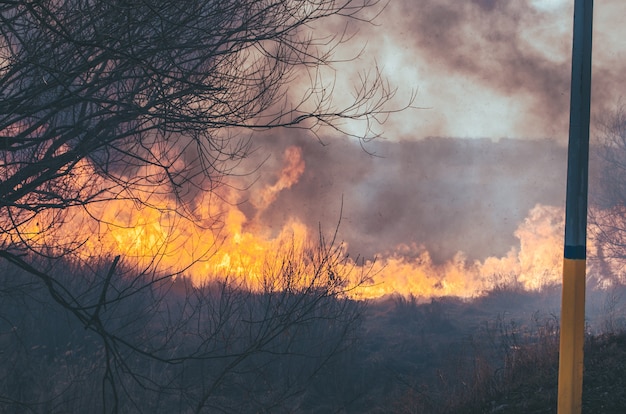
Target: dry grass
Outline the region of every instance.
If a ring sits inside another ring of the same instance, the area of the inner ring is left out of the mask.
[[[370,320],[369,325],[383,325],[385,329],[379,328],[392,348],[386,355],[379,353],[379,358],[386,362],[401,361],[413,372],[397,375],[387,410],[379,412],[434,414],[465,413],[469,414],[508,413],[556,413],[558,388],[559,317],[556,312],[560,292],[556,289],[533,293],[501,289],[469,303],[449,300],[420,304],[410,298],[403,300],[396,298],[395,307],[384,315],[378,313],[376,322]],[[613,313],[608,315],[604,306],[598,314],[590,312],[589,334],[586,339],[583,402],[583,414],[626,413],[626,331],[612,323],[622,317],[622,309],[612,305]],[[606,292],[590,292],[590,299],[601,304]],[[410,342],[414,347],[411,352],[403,351]],[[544,308],[545,312],[531,311]]]
[[[548,336],[544,336],[536,343],[516,349],[507,358],[514,358],[514,364],[506,368],[501,376],[494,372],[494,378],[499,381],[499,390],[488,390],[457,406],[450,412],[477,413],[498,413],[523,414],[556,413],[557,403],[558,351],[558,341],[552,339]],[[626,412],[626,333],[622,332],[588,337],[585,346],[585,367],[583,385],[583,414],[617,414]]]

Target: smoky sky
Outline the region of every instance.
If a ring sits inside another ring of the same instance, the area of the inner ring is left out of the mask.
[[[294,145],[300,147],[306,167],[297,184],[280,192],[274,202],[264,211],[258,211],[249,203],[243,203],[241,207],[251,223],[257,223],[277,233],[289,219],[298,219],[315,232],[320,226],[327,235],[339,224],[339,238],[348,244],[350,253],[370,258],[395,251],[402,245],[422,246],[430,252],[435,261],[446,261],[459,251],[466,253],[470,259],[482,259],[489,256],[506,254],[517,241],[512,233],[536,204],[563,205],[567,149],[554,140],[472,139],[433,137],[420,140],[381,140],[366,144],[364,150],[357,142],[339,138],[327,138],[324,146],[309,136],[282,134],[263,139],[263,151],[271,155],[266,166],[261,168],[256,185],[260,188],[274,183],[284,147]]]
[[[561,57],[569,51],[569,44],[562,42],[558,47],[559,54],[548,57],[540,45],[535,44],[523,34],[531,22],[541,26],[549,16],[534,11],[525,1],[424,1],[420,13],[414,13],[413,35],[416,46],[425,53],[425,58],[433,61],[445,71],[469,75],[468,81],[480,83],[505,95],[520,94],[522,98],[529,96],[533,101],[534,107],[549,119],[560,118],[568,104],[569,62]]]
[[[417,91],[416,105],[430,110],[407,122],[389,123],[387,131],[398,128],[405,134],[407,125],[422,137],[433,136],[553,138],[565,142],[567,138],[572,46],[573,2],[558,0],[392,0],[380,16],[376,26],[359,27],[359,45],[366,44],[363,60],[375,59],[402,93],[411,88]],[[623,94],[622,86],[626,80],[626,45],[622,40],[622,25],[618,16],[626,16],[626,4],[618,0],[609,0],[596,4],[594,10],[593,91],[592,112],[597,116],[613,108]]]

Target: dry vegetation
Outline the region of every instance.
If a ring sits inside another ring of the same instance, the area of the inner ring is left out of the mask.
[[[426,300],[396,296],[364,304],[314,292],[250,294],[221,283],[198,289],[181,280],[149,284],[150,288],[101,312],[111,333],[123,333],[133,346],[104,340],[64,309],[51,302],[42,285],[17,270],[1,272],[0,349],[4,362],[0,368],[0,411],[6,413],[118,412],[185,413],[190,412],[427,413],[552,413],[556,411],[559,289],[550,287],[541,292],[526,292],[514,287],[502,286],[472,301],[449,298]],[[626,405],[626,349],[620,288],[611,292],[591,291],[584,391],[584,413],[622,413]],[[84,291],[86,295],[100,292],[92,286]],[[114,281],[120,292],[125,288],[121,281]],[[262,328],[270,330],[271,335],[261,336]],[[187,356],[181,361],[173,357],[178,353]],[[73,267],[72,274],[80,275],[80,267]],[[153,353],[147,359],[142,351]]]
[[[421,320],[421,326],[408,325],[409,333],[405,330],[403,341],[410,341],[420,349],[413,352],[422,354],[422,361],[428,361],[428,365],[411,370],[410,379],[397,376],[396,395],[390,403],[394,413],[556,413],[557,397],[559,321],[557,314],[560,297],[559,288],[549,288],[542,292],[528,292],[501,287],[474,301],[467,303],[449,299],[419,305],[414,299],[398,299],[390,315],[404,315],[403,321]],[[586,345],[583,402],[583,413],[623,413],[626,408],[626,334],[623,329],[623,302],[617,298],[623,297],[624,287],[619,287],[610,292],[595,290],[588,293],[588,332]],[[403,347],[399,346],[389,354],[399,361],[415,361],[405,353],[396,352]],[[378,326],[391,327],[379,322]]]

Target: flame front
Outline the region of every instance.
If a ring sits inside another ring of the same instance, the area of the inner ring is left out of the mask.
[[[362,297],[371,298],[394,293],[427,297],[453,296],[472,297],[491,289],[496,285],[515,282],[525,289],[534,290],[560,282],[561,273],[563,222],[563,208],[537,205],[514,234],[520,240],[520,248],[512,247],[505,257],[489,257],[482,261],[468,261],[463,252],[458,252],[453,259],[443,264],[434,264],[427,250],[414,246],[398,246],[395,253],[371,264],[374,268],[376,276],[372,286],[361,289],[359,293]],[[421,251],[417,255],[413,253],[408,255],[411,259],[407,259],[406,251]]]
[[[235,274],[244,277],[248,286],[256,288],[268,259],[282,245],[289,243],[301,248],[318,235],[299,221],[288,217],[278,233],[272,234],[254,219],[248,219],[239,207],[244,194],[227,186],[218,188],[207,203],[198,203],[192,216],[181,215],[177,201],[168,197],[166,191],[153,191],[147,207],[128,199],[121,199],[95,204],[83,209],[72,209],[71,220],[67,219],[51,234],[39,231],[46,218],[40,216],[36,226],[21,230],[35,240],[48,245],[61,245],[78,237],[75,253],[82,259],[105,255],[122,255],[126,261],[144,268],[157,268],[164,272],[190,275],[196,283],[206,282],[209,278]],[[374,298],[393,293],[423,297],[457,296],[462,297],[475,296],[506,280],[514,279],[526,289],[538,289],[545,285],[559,282],[562,256],[563,208],[537,205],[514,234],[520,241],[520,248],[512,248],[504,257],[490,257],[481,261],[469,261],[461,251],[443,265],[434,263],[426,247],[413,244],[398,245],[388,254],[382,254],[361,263],[346,261],[339,265],[352,269],[356,267],[367,269],[369,280],[350,292],[354,298]],[[288,147],[283,154],[283,165],[274,182],[253,190],[248,200],[261,212],[277,200],[278,193],[296,184],[306,168],[299,147]]]

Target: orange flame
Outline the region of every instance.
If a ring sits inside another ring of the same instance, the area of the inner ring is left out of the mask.
[[[71,212],[71,221],[67,220],[53,232],[42,233],[40,227],[47,217],[41,216],[35,227],[33,220],[23,231],[41,244],[60,245],[80,234],[80,246],[76,251],[79,257],[85,258],[107,254],[114,255],[119,254],[139,266],[148,267],[153,266],[166,272],[183,272],[191,276],[195,282],[202,283],[213,275],[237,274],[247,278],[246,283],[252,287],[260,281],[266,259],[283,243],[300,242],[304,245],[313,235],[304,224],[295,220],[288,220],[276,237],[264,234],[257,222],[253,224],[237,206],[242,195],[229,187],[217,189],[219,197],[213,197],[204,205],[200,205],[191,218],[178,215],[176,201],[168,198],[166,192],[151,192],[149,203],[152,207],[140,207],[131,200],[113,200]],[[526,289],[538,289],[547,284],[558,283],[560,279],[562,255],[563,208],[537,205],[514,233],[520,243],[519,248],[512,248],[505,257],[490,257],[482,261],[470,262],[462,252],[458,252],[453,259],[443,264],[434,264],[425,247],[414,245],[398,245],[392,254],[380,256],[364,263],[343,263],[345,267],[365,266],[371,276],[367,284],[352,291],[354,298],[374,298],[393,293],[426,297],[450,296],[471,297],[479,294],[505,279],[512,277]],[[265,209],[276,200],[279,192],[294,185],[304,172],[305,167],[300,148],[290,147],[284,151],[284,164],[274,184],[256,190],[250,198],[259,210]],[[224,225],[219,229],[214,226],[216,216]],[[87,170],[87,164],[80,167]]]
[[[286,164],[283,168],[276,183],[261,190],[253,195],[251,200],[253,205],[260,210],[265,210],[271,204],[272,204],[281,190],[289,188],[298,182],[305,169],[305,164],[302,158],[300,147],[291,146],[286,149],[284,153],[284,157]]]
[[[424,248],[400,246],[396,249],[397,253],[373,263],[376,275],[372,286],[361,289],[359,295],[368,299],[394,293],[427,297],[453,296],[472,297],[492,288],[496,284],[515,281],[528,290],[536,290],[548,285],[559,283],[562,263],[563,209],[549,206],[537,205],[516,231],[515,235],[520,241],[520,249],[513,247],[505,257],[490,257],[482,261],[469,262],[463,252],[458,252],[453,259],[441,265],[437,265],[433,263],[428,252]],[[414,259],[406,259],[403,250],[422,250]]]

